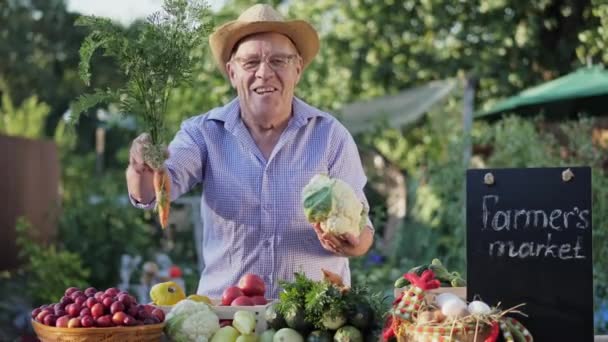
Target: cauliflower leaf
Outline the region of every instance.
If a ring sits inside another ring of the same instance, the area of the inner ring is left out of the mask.
[[[351,187],[345,182],[336,178],[331,178],[323,174],[319,174],[314,176],[306,186],[302,189],[302,202],[307,220],[313,224],[320,223],[321,229],[326,232],[337,235],[349,233],[358,236],[367,223],[367,209],[360,201]]]

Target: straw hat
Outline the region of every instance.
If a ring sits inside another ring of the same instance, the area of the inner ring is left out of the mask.
[[[291,39],[303,59],[303,68],[307,67],[319,50],[319,40],[317,32],[308,22],[301,20],[286,21],[281,14],[269,5],[263,4],[257,4],[244,11],[236,20],[225,23],[218,28],[210,35],[209,40],[212,53],[215,60],[222,73],[227,74],[225,66],[230,57],[232,50],[238,41],[247,36],[257,33],[270,32],[274,32],[282,34]]]

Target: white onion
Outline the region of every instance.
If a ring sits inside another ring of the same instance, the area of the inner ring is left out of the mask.
[[[459,298],[449,299],[442,304],[441,308],[441,313],[447,317],[462,317],[467,315],[467,307],[466,303]]]
[[[468,305],[468,309],[471,314],[484,315],[488,314],[491,312],[491,308],[485,303],[481,301],[473,301]]]
[[[443,307],[443,305],[446,301],[460,298],[455,295],[451,293],[447,292],[446,293],[442,293],[436,296],[435,301],[438,307]]]

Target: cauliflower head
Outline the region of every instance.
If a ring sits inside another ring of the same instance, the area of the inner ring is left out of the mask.
[[[367,210],[358,198],[352,188],[345,182],[336,178],[331,178],[323,174],[319,174],[314,176],[306,186],[302,189],[302,202],[307,220],[312,223],[320,223],[321,229],[326,232],[337,235],[348,233],[358,236],[367,223]]]
[[[172,341],[179,342],[185,342],[189,341],[198,342],[206,342],[210,340],[213,334],[220,329],[219,318],[206,303],[189,300],[185,299],[177,303],[167,315],[165,331]]]

